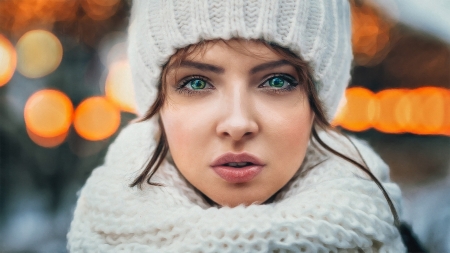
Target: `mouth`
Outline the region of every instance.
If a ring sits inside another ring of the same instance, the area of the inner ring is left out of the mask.
[[[241,153],[237,154],[231,153],[227,153],[221,156],[220,156],[211,163],[211,168],[223,179],[229,183],[245,183],[250,181],[254,178],[261,172],[265,165],[260,159],[253,155],[246,153]]]
[[[235,162],[230,162],[232,163],[226,163],[221,166],[227,166],[235,168],[242,168],[248,166],[250,166],[255,165],[253,163],[249,162],[243,162],[239,163]]]
[[[211,163],[211,167],[218,166],[242,167],[253,165],[264,166],[264,163],[256,156],[245,152],[243,153],[237,153],[239,154],[229,152],[222,155],[217,158]]]

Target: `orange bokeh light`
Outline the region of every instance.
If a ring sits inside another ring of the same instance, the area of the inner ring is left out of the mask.
[[[120,110],[105,98],[103,97],[90,97],[79,104],[79,105],[75,111],[74,122],[74,128],[81,137],[91,141],[96,141],[108,138],[116,132],[120,124]]]
[[[361,5],[353,4],[351,9],[352,15],[352,44],[356,62],[361,65],[371,65],[377,63],[383,59],[381,52],[382,53],[389,43],[390,37],[390,30],[391,24],[382,19],[374,8],[368,5]]]
[[[366,130],[372,126],[373,119],[376,113],[377,107],[374,98],[374,94],[370,91],[364,88],[358,87],[347,89],[346,94],[346,103],[339,113],[335,120],[334,124],[338,124],[347,129],[353,131],[361,131]]]
[[[444,122],[442,128],[442,134],[450,136],[450,90],[447,90],[446,88],[444,95],[446,97],[444,107]]]
[[[65,140],[68,134],[68,131],[60,135],[53,137],[43,137],[38,135],[34,133],[28,128],[27,129],[27,133],[31,140],[38,145],[47,148],[52,148],[57,146],[63,143]]]
[[[0,34],[0,87],[4,85],[9,82],[9,81],[12,77],[16,68],[17,61],[17,57],[16,52],[14,47],[10,42],[10,41]]]
[[[127,112],[136,113],[136,107],[134,99],[134,91],[132,82],[131,73],[130,67],[127,61],[120,61],[112,64],[109,70],[108,76],[106,80],[105,87],[105,94],[107,98],[122,110]]]
[[[112,16],[117,12],[119,6],[120,0],[85,0],[82,2],[82,6],[85,11],[90,18],[94,20],[104,20],[111,17]]]
[[[391,133],[398,133],[405,132],[406,127],[409,123],[409,110],[404,110],[408,108],[408,101],[402,100],[408,94],[408,90],[404,89],[387,89],[389,90],[384,90],[376,94],[375,96],[378,102],[378,112],[376,115],[374,122],[374,128],[382,132]]]
[[[24,117],[27,128],[36,135],[43,137],[50,138],[60,136],[67,132],[71,124],[73,113],[73,106],[69,98],[62,92],[55,90],[42,90],[33,94],[26,103],[24,111]]]
[[[0,1],[0,12],[2,15],[2,22],[0,22],[0,30],[9,31],[15,34],[22,33],[30,27],[36,26],[43,27],[50,27],[53,22],[63,20],[72,20],[76,18],[79,1],[67,0],[12,0],[8,1]]]
[[[391,133],[400,133],[407,132],[424,135],[450,135],[450,90],[442,88],[432,87],[424,87],[410,90],[404,89],[388,89],[375,94],[363,88],[351,88],[346,91],[347,102],[334,120],[332,125],[339,125],[351,131],[362,131],[372,127],[382,132]]]
[[[411,125],[409,130],[407,131],[418,134],[438,134],[443,132],[445,123],[445,111],[448,98],[449,100],[448,93],[445,89],[433,87],[423,87],[411,91],[409,95],[412,103],[410,108],[411,112]]]

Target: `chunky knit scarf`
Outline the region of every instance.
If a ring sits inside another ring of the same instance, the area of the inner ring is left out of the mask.
[[[201,196],[179,173],[170,162],[165,161],[151,181],[165,184],[161,186],[144,185],[142,190],[127,186],[141,170],[156,145],[152,134],[158,129],[153,129],[156,124],[145,122],[128,125],[118,137],[109,149],[104,165],[96,168],[81,191],[68,237],[69,252],[393,252],[397,253],[405,251],[388,205],[379,188],[353,165],[311,144],[305,160],[295,177],[279,192],[272,204],[217,208],[210,206]],[[400,191],[397,185],[389,182],[387,166],[366,145],[354,140],[368,166],[382,183],[398,208],[400,197]],[[341,152],[351,154],[354,149],[347,139],[330,134],[321,133],[323,140]]]

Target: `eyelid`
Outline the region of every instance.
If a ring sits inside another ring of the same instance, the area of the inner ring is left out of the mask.
[[[183,78],[177,83],[176,88],[178,90],[185,88],[186,85],[191,81],[196,80],[194,79],[199,79],[206,82],[208,84],[206,85],[212,86],[210,79],[203,76],[195,75],[191,75],[193,76],[188,76]]]
[[[261,83],[258,87],[263,87],[262,85],[264,84],[271,79],[276,77],[280,77],[285,79],[289,82],[291,86],[296,86],[300,83],[299,82],[296,78],[289,74],[283,73],[273,73],[264,77],[262,82]]]
[[[196,75],[192,75],[183,78],[177,83],[175,88],[176,92],[177,92],[184,95],[191,96],[203,94],[205,94],[215,88],[214,87],[211,83],[210,79],[203,76]],[[199,79],[205,81],[207,85],[211,86],[206,88],[197,90],[185,87],[190,83],[188,82],[190,82],[197,79],[198,80]]]

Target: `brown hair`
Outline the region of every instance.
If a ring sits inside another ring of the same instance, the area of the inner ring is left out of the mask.
[[[367,174],[381,190],[387,201],[394,219],[394,224],[399,227],[400,221],[396,209],[386,190],[384,188],[381,183],[370,170],[365,162],[358,149],[348,137],[331,126],[327,119],[322,103],[319,99],[313,79],[311,76],[311,72],[307,63],[287,49],[276,45],[261,41],[263,43],[281,57],[286,60],[295,67],[299,75],[300,83],[304,83],[303,88],[308,98],[310,107],[315,115],[311,138],[326,150],[356,166]],[[160,81],[158,87],[158,95],[155,101],[145,115],[138,121],[145,121],[157,114],[164,104],[166,96],[166,78],[169,67],[180,65],[181,62],[194,53],[201,53],[205,51],[207,42],[202,42],[178,50],[171,58],[166,65],[163,66]],[[140,175],[130,184],[130,188],[136,186],[141,187],[144,182],[156,186],[161,185],[150,181],[152,177],[164,160],[169,150],[168,145],[161,120],[159,120],[161,131],[157,146],[147,165]],[[318,135],[317,128],[337,132],[343,135],[351,142],[364,164],[357,161],[335,150],[325,143]],[[223,40],[209,41],[213,42],[221,41],[230,46],[230,44]]]

